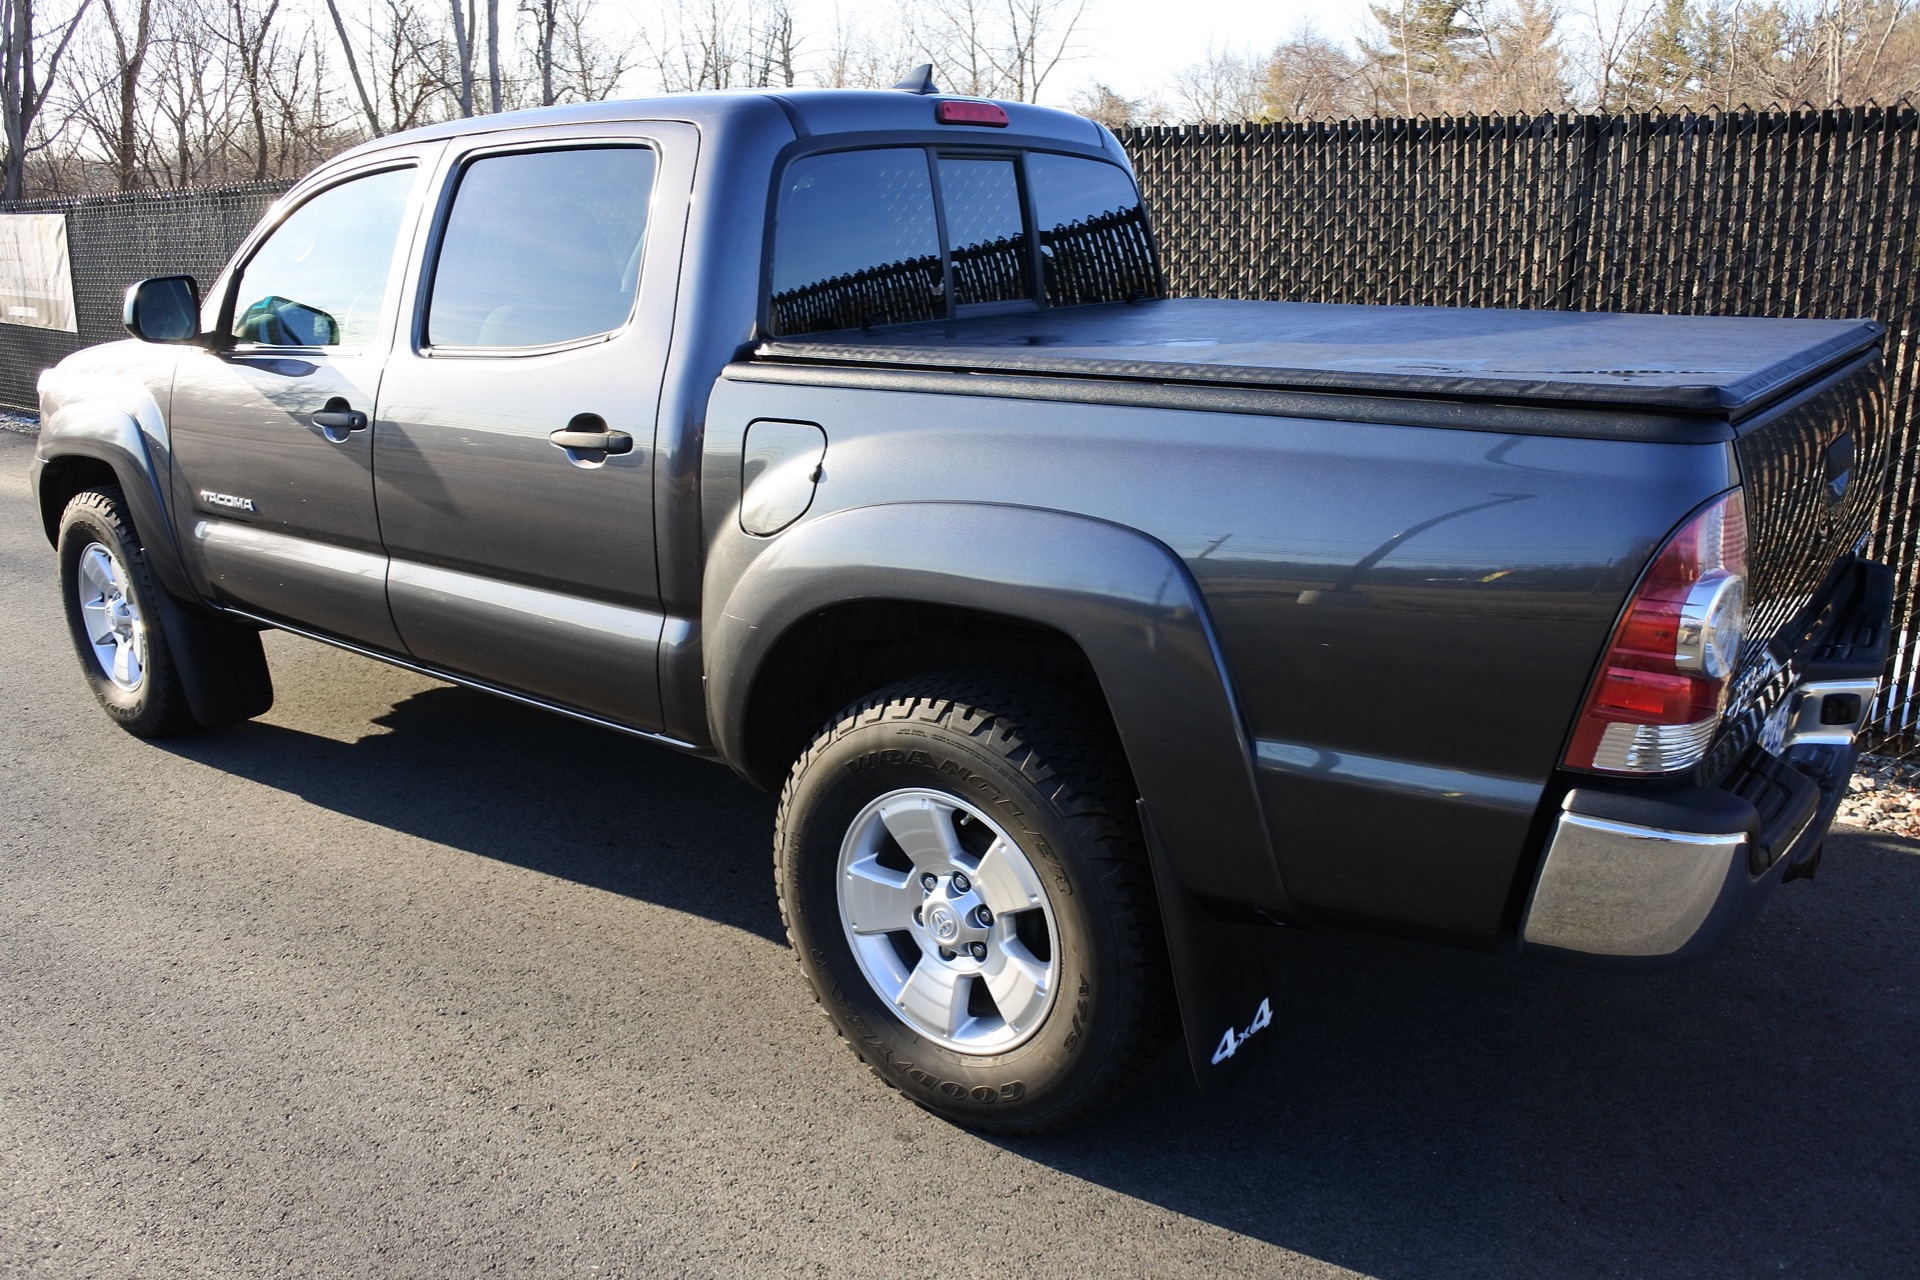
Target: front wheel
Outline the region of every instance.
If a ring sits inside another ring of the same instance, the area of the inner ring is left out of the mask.
[[[880,1077],[925,1107],[969,1126],[1000,1133],[1038,1133],[1071,1123],[1118,1097],[1158,1060],[1175,1024],[1164,942],[1124,760],[1110,725],[1058,692],[1003,677],[959,675],[908,681],[851,705],[820,733],[792,771],[782,797],[776,837],[776,873],[790,939],[816,994],[840,1032]]]
[[[115,722],[139,737],[161,737],[198,727],[155,610],[159,590],[147,568],[143,549],[118,488],[104,487],[77,493],[62,513],[57,549],[64,608],[71,635],[85,678],[101,706]]]

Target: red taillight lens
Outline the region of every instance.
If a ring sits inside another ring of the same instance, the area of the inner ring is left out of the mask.
[[[1568,768],[1621,773],[1661,773],[1690,767],[1702,757],[1711,741],[1738,658],[1745,627],[1746,525],[1742,494],[1737,488],[1707,506],[1678,530],[1654,558],[1616,628],[1575,727],[1564,762]]]
[[[942,124],[963,124],[996,127],[1008,127],[1010,118],[1004,108],[993,103],[968,101],[942,101],[936,104],[936,120]]]

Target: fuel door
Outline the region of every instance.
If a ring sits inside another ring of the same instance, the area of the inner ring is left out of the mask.
[[[750,423],[745,436],[742,461],[742,496],[739,519],[743,531],[765,537],[780,532],[800,518],[810,506],[822,473],[827,440],[823,429],[812,423],[763,419]]]

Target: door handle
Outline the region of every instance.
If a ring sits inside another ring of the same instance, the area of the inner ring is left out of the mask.
[[[630,434],[619,430],[588,431],[561,429],[550,433],[549,440],[553,445],[564,450],[590,450],[612,455],[628,454],[633,449],[633,441]]]
[[[350,433],[366,429],[369,423],[367,415],[351,408],[347,401],[339,396],[328,400],[323,408],[310,416],[310,421],[321,430],[328,440],[334,443],[343,443]]]

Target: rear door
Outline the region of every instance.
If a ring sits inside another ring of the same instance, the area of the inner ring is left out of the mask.
[[[397,289],[436,143],[328,175],[255,232],[211,298],[212,326],[231,336],[227,349],[186,351],[178,366],[170,413],[175,496],[191,568],[202,591],[225,604],[385,650],[401,649],[385,598],[385,564],[374,504],[370,420],[398,312]]]
[[[426,262],[409,305],[411,330],[387,366],[373,435],[378,508],[391,566],[388,589],[394,620],[409,651],[424,663],[643,729],[661,726],[656,657],[664,622],[659,606],[653,524],[655,418],[668,350],[695,135],[686,125],[630,124],[559,133],[543,130],[472,140],[449,149]]]

